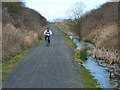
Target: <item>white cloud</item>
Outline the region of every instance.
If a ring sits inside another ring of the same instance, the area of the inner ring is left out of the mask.
[[[76,2],[80,2],[81,1],[86,4],[87,8],[86,10],[94,8],[96,5],[101,4],[107,1],[105,0],[25,0],[27,3],[28,7],[32,8],[38,11],[39,12],[49,20],[56,18],[63,18],[68,17],[67,13],[68,15],[67,11],[71,6],[72,5],[76,3]]]
[[[27,2],[61,2],[61,0],[24,0]]]
[[[98,2],[111,1],[109,0],[25,0],[23,1],[30,2],[60,2],[64,3],[69,2],[74,2],[72,3],[81,1],[84,2]],[[120,1],[118,0],[117,0],[115,1]]]
[[[55,6],[48,6],[43,8],[39,8],[39,10],[36,6],[36,8],[33,8],[38,11],[49,20],[50,19],[54,19],[58,17],[65,17],[65,14],[66,10],[70,7],[64,7],[66,6],[62,7],[58,7],[54,5]]]

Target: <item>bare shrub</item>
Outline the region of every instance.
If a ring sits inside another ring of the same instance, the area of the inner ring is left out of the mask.
[[[73,24],[73,26],[71,25],[72,30],[78,35],[80,35],[79,37],[82,39],[89,41],[93,43],[97,46],[103,46],[107,49],[113,47],[117,49],[118,49],[118,33],[117,35],[118,29],[118,20],[117,22],[118,16],[118,5],[117,1],[116,3],[108,2],[110,3],[107,3],[101,6],[100,8],[93,10],[84,16],[82,16],[82,20],[78,19],[79,23],[78,23],[80,27],[79,29],[76,29],[77,25]],[[79,22],[81,21],[82,23]]]
[[[72,21],[70,27],[71,25],[71,30],[75,32],[80,38],[81,39],[88,42],[92,42],[96,47],[104,47],[106,51],[107,50],[110,52],[98,51],[100,50],[94,51],[93,50],[93,54],[95,52],[102,53],[100,52],[105,52],[101,54],[100,55],[95,53],[95,55],[93,56],[104,57],[102,58],[108,60],[109,63],[111,63],[115,61],[117,61],[119,64],[120,60],[117,58],[114,57],[116,56],[119,57],[119,54],[118,56],[113,52],[115,51],[117,51],[119,47],[118,44],[119,43],[118,38],[118,3],[116,2],[112,3],[114,2],[109,2],[105,4],[100,7],[101,8],[95,9],[89,12],[80,18],[77,18],[77,20],[74,20]],[[112,48],[115,48],[113,49],[115,50],[113,51],[112,50],[111,52]],[[76,15],[80,15],[82,14],[78,14]],[[79,8],[78,11],[80,10]],[[68,21],[67,23],[69,23]],[[66,23],[65,25],[67,25]]]
[[[35,44],[33,43],[39,40],[37,39],[42,39],[43,35],[43,29],[44,31],[47,24],[47,20],[36,11],[35,11],[32,9],[26,8],[24,5],[24,3],[20,2],[19,3],[15,2],[4,2],[3,5],[3,9],[2,7],[3,13],[2,12],[3,16],[3,27],[2,25],[3,29],[3,40],[2,38],[3,44],[2,42],[3,46],[3,60],[5,60],[9,59],[14,56],[17,55],[18,52],[22,49],[26,49],[32,45]]]
[[[13,26],[9,24],[10,25],[5,25],[7,26],[3,27],[3,31],[2,36],[3,34],[2,43],[3,48],[2,46],[3,56],[3,60],[8,59],[14,56],[19,52],[17,51],[21,49],[19,44],[18,41],[19,41],[16,35],[16,31],[14,27],[15,26]]]
[[[82,24],[82,16],[84,12],[85,6],[86,5],[82,2],[77,2],[72,9],[72,16],[74,20],[73,22],[72,20],[72,24],[71,29],[81,38]]]

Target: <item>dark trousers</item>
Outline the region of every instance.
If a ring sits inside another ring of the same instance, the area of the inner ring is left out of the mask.
[[[50,36],[45,35],[45,41],[48,37],[48,43],[50,43]]]

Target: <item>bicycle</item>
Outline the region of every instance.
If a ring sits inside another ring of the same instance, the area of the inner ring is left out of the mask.
[[[50,43],[50,35],[48,34],[47,33],[45,37],[47,38],[45,38],[47,47]]]

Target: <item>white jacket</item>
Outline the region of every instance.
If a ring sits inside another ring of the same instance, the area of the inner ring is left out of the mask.
[[[52,31],[50,29],[48,33],[46,29],[44,32],[44,35],[48,35],[48,36],[52,35]]]

